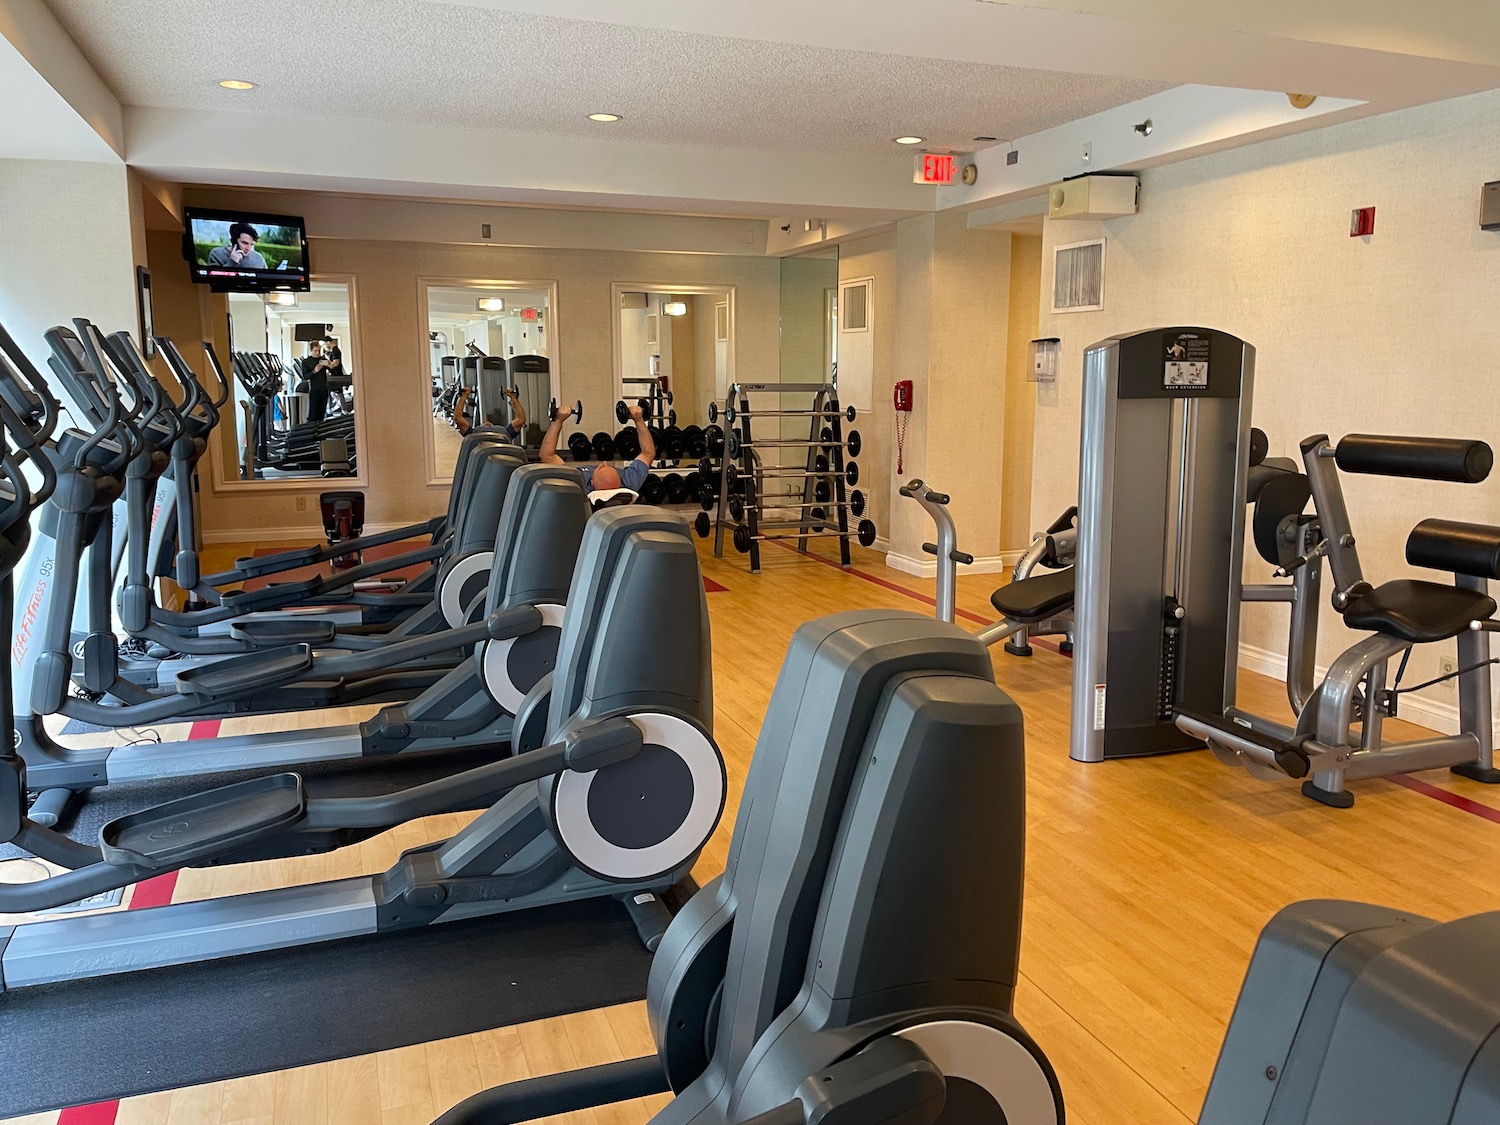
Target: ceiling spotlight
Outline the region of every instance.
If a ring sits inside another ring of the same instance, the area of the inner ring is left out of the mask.
[[[1290,105],[1294,108],[1300,110],[1309,108],[1316,100],[1316,95],[1301,93],[1288,93],[1287,95]]]
[[[679,300],[673,300],[662,303],[661,310],[664,315],[675,317],[685,315],[687,309],[686,302]]]
[[[289,292],[273,292],[268,295],[267,302],[273,305],[285,307],[297,306],[297,297],[295,293]]]
[[[219,85],[224,88],[232,90],[241,91],[250,90],[256,88],[256,84],[248,81],[235,79],[228,79],[219,81]]]
[[[1133,126],[1134,131],[1144,137],[1150,136],[1154,128],[1153,120],[1149,118]]]
[[[477,300],[477,310],[483,312],[499,312],[504,310],[504,302],[503,298],[497,297],[484,297]]]
[[[592,121],[602,123],[610,123],[622,120],[621,115],[607,112],[594,112],[588,114],[587,118]]]
[[[902,136],[893,139],[895,143],[903,145],[912,145],[924,143],[925,138],[917,136]]]

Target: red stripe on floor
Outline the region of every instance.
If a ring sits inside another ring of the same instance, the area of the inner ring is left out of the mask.
[[[58,1120],[58,1125],[115,1125],[120,1102],[116,1101],[108,1101],[85,1106],[67,1108],[61,1111]]]
[[[204,720],[192,722],[188,735],[189,740],[217,738],[223,720]]]
[[[704,576],[703,580],[706,593],[724,592],[728,592],[728,587],[722,585]]]
[[[1462,811],[1478,816],[1496,823],[1500,823],[1500,810],[1473,800],[1460,794],[1435,786],[1408,775],[1398,775],[1388,777],[1392,782],[1413,791],[1440,801]]]

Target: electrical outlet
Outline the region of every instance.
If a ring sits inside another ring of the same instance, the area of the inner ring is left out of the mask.
[[[1452,676],[1457,672],[1458,668],[1456,656],[1439,656],[1439,676]],[[1445,680],[1441,686],[1450,691],[1456,689],[1456,679]]]
[[[1092,142],[1085,142],[1082,147],[1081,156],[1081,163],[1086,167],[1091,164],[1092,152]]]
[[[304,512],[307,510],[307,497],[300,495],[295,498],[295,511]]]

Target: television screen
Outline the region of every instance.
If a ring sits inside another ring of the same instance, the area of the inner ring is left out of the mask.
[[[310,271],[305,230],[302,218],[243,212],[187,208],[185,215],[184,255],[190,263],[194,281],[210,285],[214,290],[263,292],[273,290],[309,291]]]

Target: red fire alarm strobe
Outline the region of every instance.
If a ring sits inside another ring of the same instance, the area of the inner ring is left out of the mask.
[[[1356,209],[1351,212],[1350,237],[1361,237],[1373,235],[1375,227],[1375,210],[1374,206]]]

